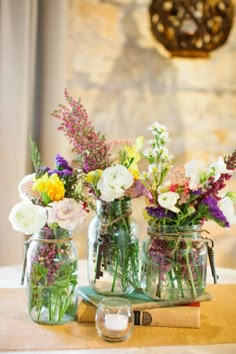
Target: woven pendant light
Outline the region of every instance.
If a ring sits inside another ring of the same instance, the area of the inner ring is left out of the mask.
[[[233,0],[152,0],[150,7],[151,30],[156,39],[170,52],[172,56],[193,57],[204,57],[208,56],[209,52],[223,45],[227,39],[233,24],[234,12]]]

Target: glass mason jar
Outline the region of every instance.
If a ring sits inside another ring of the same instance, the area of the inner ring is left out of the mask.
[[[78,295],[78,262],[77,251],[73,241],[71,232],[61,228],[53,229],[45,227],[38,233],[33,235],[29,243],[29,247],[27,252],[26,275],[27,279],[28,311],[33,321],[44,324],[61,324],[74,320],[77,313]]]
[[[95,291],[107,295],[113,295],[129,293],[139,286],[139,241],[137,235],[138,231],[136,222],[131,217],[132,209],[130,200],[116,200],[111,202],[107,202],[96,200],[96,214],[89,225],[88,232],[88,276],[89,282]]]
[[[199,296],[204,292],[206,284],[207,254],[207,246],[205,242],[201,237],[201,226],[195,225],[193,226],[175,227],[169,226],[149,227],[148,230],[149,237],[144,240],[142,245],[141,266],[141,286],[144,292],[149,296],[156,299],[168,300],[193,299]]]

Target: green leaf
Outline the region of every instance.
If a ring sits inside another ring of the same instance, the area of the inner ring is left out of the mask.
[[[30,152],[31,159],[36,173],[37,173],[41,165],[41,157],[37,146],[33,139],[32,139],[30,135],[29,142],[31,151]]]

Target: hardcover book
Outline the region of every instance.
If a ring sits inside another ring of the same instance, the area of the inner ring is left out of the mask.
[[[192,304],[175,306],[171,307],[167,307],[155,308],[143,310],[134,310],[134,325],[145,326],[168,327],[196,328],[200,328],[200,301]],[[82,300],[79,305],[78,310],[78,321],[86,323],[94,323],[96,314],[96,306],[84,300]]]
[[[211,300],[211,295],[207,292],[191,301],[186,299],[178,300],[155,300],[147,296],[141,291],[136,291],[130,294],[120,295],[120,297],[128,299],[131,303],[134,314],[134,324],[144,326],[176,327],[200,328],[200,303],[203,301],[207,301]],[[89,286],[79,287],[79,292],[82,299],[78,307],[78,322],[95,322],[96,308],[98,304],[105,296],[94,291],[92,287]]]

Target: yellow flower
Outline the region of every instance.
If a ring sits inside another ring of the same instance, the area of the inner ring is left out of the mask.
[[[136,140],[134,145],[131,147],[129,146],[125,147],[125,152],[126,160],[124,164],[129,166],[128,168],[129,170],[132,174],[135,180],[136,179],[137,180],[139,176],[138,165],[139,160],[140,162],[140,156],[139,152],[143,145],[144,137],[140,136],[136,139]]]
[[[64,198],[65,192],[64,184],[60,179],[56,173],[55,173],[50,176],[46,173],[40,178],[36,179],[32,189],[39,192],[41,196],[44,203],[47,204],[50,202],[62,200]]]
[[[143,212],[143,216],[145,221],[147,221],[151,218],[150,217],[148,214],[146,209],[144,209]]]
[[[130,167],[128,170],[129,170],[129,171],[133,176],[134,180],[138,180],[140,175],[139,170],[138,172],[138,168],[135,169]]]
[[[97,185],[97,183],[101,176],[103,171],[99,169],[98,170],[92,171],[87,174],[85,178],[85,182],[86,182],[93,185]]]

